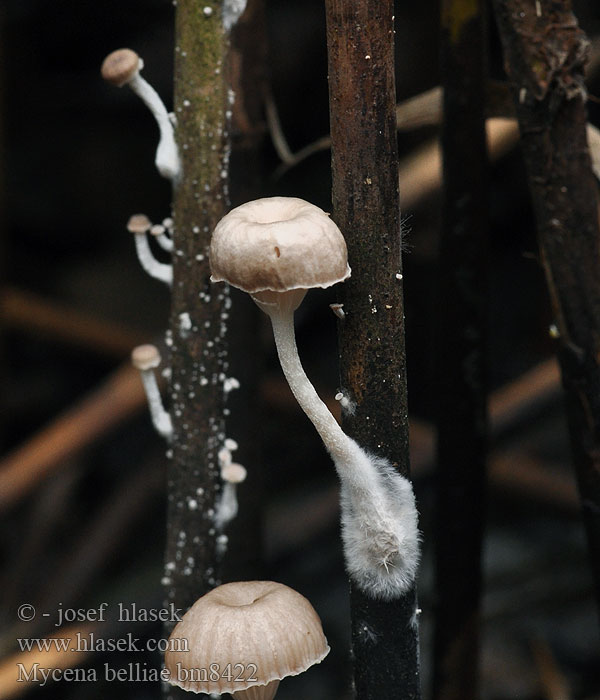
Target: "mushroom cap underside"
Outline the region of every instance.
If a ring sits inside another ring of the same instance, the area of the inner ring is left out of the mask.
[[[198,600],[183,617],[171,634],[171,640],[187,640],[188,651],[175,650],[184,643],[170,644],[165,656],[165,664],[170,674],[170,683],[196,693],[231,693],[255,686],[264,685],[291,675],[297,675],[323,659],[330,652],[319,617],[308,600],[292,589],[282,584],[268,581],[252,581],[225,584],[214,589]]]

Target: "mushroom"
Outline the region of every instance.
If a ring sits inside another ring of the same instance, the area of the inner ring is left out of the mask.
[[[241,483],[246,480],[247,470],[240,463],[230,462],[223,465],[221,469],[221,477],[224,483],[222,493],[215,513],[214,520],[215,526],[218,530],[222,530],[237,514],[238,510],[237,491],[237,484]]]
[[[152,421],[155,428],[160,435],[170,440],[173,434],[172,420],[169,414],[164,408],[154,370],[160,365],[161,357],[157,347],[151,344],[145,344],[136,347],[132,352],[131,358],[133,366],[139,370],[149,406]]]
[[[147,233],[152,231],[153,226],[147,216],[143,214],[136,214],[131,216],[127,224],[127,228],[129,232],[134,234],[136,252],[140,263],[143,269],[152,277],[169,285],[172,284],[173,275],[172,266],[168,264],[162,263],[155,259],[148,242]]]
[[[149,230],[150,235],[152,235],[162,249],[168,252],[172,252],[174,247],[173,240],[171,236],[166,233],[167,229],[164,224],[156,224],[151,226]]]
[[[216,226],[210,246],[210,261],[213,281],[225,281],[249,293],[261,309],[270,317],[280,364],[294,396],[317,430],[332,458],[341,482],[342,532],[347,570],[360,589],[374,598],[389,599],[399,596],[410,588],[415,578],[419,559],[419,541],[416,506],[410,481],[399,474],[387,460],[369,454],[344,432],[318,395],[302,368],[295,340],[293,315],[310,287],[328,287],[350,277],[346,246],[342,233],[323,210],[298,198],[274,197],[249,202],[232,210]]]
[[[160,138],[155,157],[155,164],[160,174],[164,177],[175,181],[180,175],[181,167],[171,118],[157,92],[140,74],[144,65],[143,61],[136,52],[127,48],[114,51],[104,59],[101,69],[101,74],[104,80],[118,87],[128,85],[142,100],[154,115],[160,131]]]
[[[287,676],[298,675],[325,658],[330,651],[317,613],[305,597],[285,585],[269,581],[230,582],[215,588],[195,602],[171,633],[165,656],[165,666],[171,684],[196,693],[231,693],[236,700],[273,700],[280,681]]]

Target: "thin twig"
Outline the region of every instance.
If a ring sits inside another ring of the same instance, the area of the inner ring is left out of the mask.
[[[142,334],[122,327],[112,322],[100,320],[82,312],[40,297],[30,292],[5,286],[0,292],[0,309],[6,329],[17,328],[40,334],[51,339],[73,344],[95,352],[117,357],[126,356],[132,348],[144,341]]]
[[[137,371],[127,362],[113,373],[97,388],[58,417],[28,440],[0,460],[0,512],[5,510],[27,494],[50,470],[55,469],[71,457],[142,409],[146,403],[145,394]]]

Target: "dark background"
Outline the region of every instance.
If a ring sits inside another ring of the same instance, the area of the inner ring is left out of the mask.
[[[171,107],[174,7],[166,0],[88,2],[4,0],[0,6],[0,289],[4,311],[0,339],[0,439],[6,454],[101,383],[127,357],[65,339],[7,310],[6,300],[15,289],[33,294],[60,309],[72,309],[132,334],[142,342],[160,338],[166,327],[169,302],[167,290],[142,272],[125,225],[129,215],[142,211],[156,222],[169,215],[170,187],[153,169],[157,130],[149,113],[130,91],[106,86],[99,77],[100,61],[113,49],[130,45],[145,59],[144,74]],[[17,606],[26,602],[55,615],[58,606],[94,610],[101,602],[136,601],[140,607],[161,607],[165,508],[161,478],[165,449],[143,409],[73,456],[2,517],[0,602],[2,659],[14,652],[16,636],[44,636],[52,624],[17,629]],[[484,698],[549,698],[542,680],[549,667],[557,671],[576,699],[600,696],[597,622],[577,504],[559,493],[554,499],[495,482],[491,483],[485,563],[483,690]],[[261,539],[262,563],[251,563],[262,576],[287,583],[309,597],[321,616],[333,653],[305,676],[283,682],[278,697],[349,698],[348,601],[337,522],[335,478],[327,457],[310,425],[290,400],[276,364],[271,337],[263,319],[256,317],[255,354],[261,367],[256,402],[260,422],[254,445],[240,446],[240,458],[250,471],[261,470],[266,488]],[[536,248],[532,216],[518,147],[492,166],[490,201],[492,258],[489,321],[489,367],[491,388],[498,388],[553,354],[547,330],[552,321]],[[267,1],[271,88],[291,150],[297,150],[328,132],[326,47],[323,2]],[[406,234],[405,278],[410,417],[427,424],[435,415],[432,348],[440,201],[438,192],[414,210],[404,211]],[[405,99],[438,84],[438,6],[429,1],[397,4],[397,99]],[[520,455],[535,459],[551,475],[570,480],[569,456],[559,393],[519,420],[494,448],[513,457],[516,472]],[[300,353],[321,394],[330,400],[337,391],[335,324],[327,305],[335,299],[335,291],[310,294],[297,317]],[[277,179],[272,176],[279,162],[268,139],[262,154],[265,176],[262,193],[301,196],[328,209],[330,193],[329,151],[318,153]],[[431,497],[435,479],[430,469],[414,474],[425,541],[421,582],[423,687],[429,688],[430,636],[433,606],[430,558]],[[157,683],[77,683],[64,681],[30,692],[48,698],[159,697]],[[86,668],[126,668],[130,662],[158,668],[159,655],[114,653],[90,657]],[[592,36],[600,34],[600,9],[594,0],[580,0],[575,8],[583,28]],[[406,155],[436,134],[429,128],[399,135],[400,153]],[[490,30],[490,63],[494,77],[503,77],[498,40]],[[141,638],[160,638],[161,625],[137,623],[131,631]],[[106,549],[93,567],[87,554],[101,543]],[[590,119],[600,126],[600,105],[591,102]],[[600,95],[600,79],[593,75],[589,83],[591,95]],[[109,629],[108,636],[122,637],[128,630],[121,625]],[[236,563],[230,562],[229,576],[236,578]]]

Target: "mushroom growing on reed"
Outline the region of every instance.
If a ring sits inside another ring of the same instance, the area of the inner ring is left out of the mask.
[[[419,540],[415,502],[411,483],[398,473],[387,460],[370,455],[345,433],[319,397],[302,368],[295,341],[293,314],[310,287],[326,288],[351,276],[343,234],[323,210],[301,199],[282,197],[272,197],[249,202],[234,209],[219,222],[213,234],[210,250],[212,281],[225,281],[249,293],[261,309],[270,317],[280,363],[294,396],[317,430],[332,458],[341,482],[342,532],[347,570],[358,587],[373,598],[390,599],[397,597],[409,589],[415,579],[419,558]]]
[[[175,141],[173,125],[169,114],[156,90],[139,74],[144,65],[143,61],[136,52],[127,48],[112,51],[104,60],[101,69],[101,75],[105,81],[118,87],[128,85],[142,100],[151,111],[159,128],[160,138],[155,157],[155,165],[162,176],[171,180],[175,180],[179,177],[181,169],[177,146]]]
[[[172,631],[165,659],[165,665],[171,684],[196,693],[231,693],[236,700],[272,700],[282,679],[288,676],[297,675],[323,660],[329,651],[319,617],[308,600],[292,589],[282,584],[269,581],[230,582],[215,588],[195,602]],[[187,640],[187,650],[181,650],[180,640]]]

